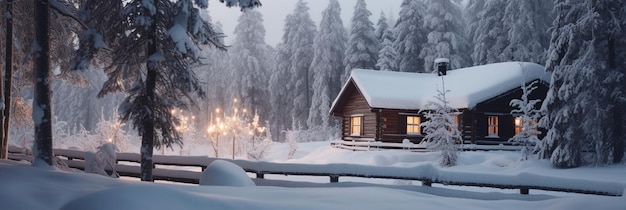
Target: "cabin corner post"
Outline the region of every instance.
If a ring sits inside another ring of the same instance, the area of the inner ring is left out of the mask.
[[[380,141],[382,138],[382,133],[383,123],[381,119],[381,114],[382,110],[380,109],[372,109],[373,112],[375,112],[376,122],[375,141]]]

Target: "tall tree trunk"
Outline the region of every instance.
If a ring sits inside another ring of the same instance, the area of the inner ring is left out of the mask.
[[[35,8],[35,42],[34,46],[35,50],[35,80],[33,110],[33,117],[35,129],[35,143],[33,147],[33,151],[35,156],[35,164],[39,160],[44,161],[49,165],[53,165],[52,161],[53,157],[52,144],[51,104],[50,98],[49,75],[50,60],[49,59],[49,12],[50,8],[48,2],[44,0],[34,0]]]
[[[3,124],[5,116],[4,115],[4,109],[5,109],[4,105],[4,101],[2,101],[2,105],[0,105],[0,159],[7,159],[8,157],[8,142],[5,142],[3,136],[5,135],[4,126]],[[0,79],[0,97],[4,98],[1,96],[3,92],[2,89],[2,79]],[[8,16],[3,16],[6,21],[6,24],[8,28],[9,22],[9,18],[5,18]],[[8,37],[6,34],[10,34],[8,33],[4,34]],[[8,55],[8,52],[4,53]],[[0,41],[0,45],[1,47],[1,43]],[[8,5],[8,2],[7,4],[4,5]]]
[[[12,40],[13,36],[12,0],[6,0],[5,4],[6,8],[6,12],[5,14],[6,22],[5,63],[5,75],[3,79],[5,81],[0,81],[0,91],[3,91],[4,102],[4,106],[0,111],[2,122],[0,122],[0,126],[3,126],[0,129],[1,138],[0,153],[0,159],[6,159],[8,156],[9,128],[10,118],[11,93],[13,65],[13,47]],[[4,90],[2,90],[2,82],[4,82]]]
[[[153,182],[154,181],[152,173],[153,166],[152,155],[153,157],[154,139],[155,132],[154,119],[155,121],[154,112],[154,106],[155,94],[154,90],[156,85],[157,67],[157,61],[149,59],[147,61],[147,70],[145,90],[148,103],[144,105],[149,110],[148,117],[145,117],[143,124],[144,129],[142,135],[141,158],[141,181]],[[148,39],[147,54],[149,58],[157,52],[156,27],[158,9],[156,13],[152,15],[152,22]],[[154,0],[154,7],[158,8],[158,0]]]

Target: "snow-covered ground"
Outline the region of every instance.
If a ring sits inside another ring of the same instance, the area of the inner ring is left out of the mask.
[[[187,209],[203,209],[207,208],[222,209],[414,209],[418,208],[433,209],[626,209],[626,196],[615,197],[532,191],[530,195],[519,195],[517,190],[504,191],[496,189],[441,186],[425,187],[407,181],[379,180],[356,178],[341,178],[339,183],[328,183],[328,177],[266,176],[266,180],[256,180],[258,186],[243,187],[182,185],[167,183],[143,183],[126,179],[118,180],[92,174],[72,173],[9,161],[0,161],[0,203],[3,209]],[[477,175],[481,174],[511,175],[525,173],[557,177],[611,182],[626,187],[626,164],[603,167],[584,167],[572,169],[556,169],[544,160],[519,161],[520,153],[499,151],[483,152],[461,152],[458,166],[441,170]],[[410,167],[436,163],[437,153],[419,153],[404,151],[381,151],[359,152],[331,148],[328,142],[300,143],[294,158],[287,160],[288,144],[275,144],[266,160],[271,162],[315,164],[344,163],[375,166]],[[263,186],[274,182],[284,186],[288,185],[274,179],[291,181],[288,187]]]

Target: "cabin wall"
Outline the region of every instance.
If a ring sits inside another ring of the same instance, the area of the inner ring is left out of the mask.
[[[393,143],[401,143],[405,139],[409,139],[413,143],[418,143],[422,141],[424,135],[406,135],[406,115],[401,113],[409,113],[417,115],[418,111],[414,110],[396,110],[382,109],[381,112],[382,129],[381,134],[381,141]],[[425,121],[422,117],[421,122]]]
[[[515,128],[514,121],[515,117],[510,113],[513,109],[510,105],[510,100],[521,98],[523,92],[520,88],[516,88],[501,95],[477,104],[475,108],[471,110],[475,125],[474,141],[478,140],[483,142],[481,143],[489,143],[484,141],[505,142],[515,135]],[[545,99],[548,90],[548,86],[543,83],[538,83],[538,87],[529,95],[529,99]],[[488,138],[488,116],[498,116],[498,137],[496,138],[489,136]],[[540,108],[541,103],[538,103],[536,109]]]
[[[350,95],[344,106],[342,116],[343,120],[342,125],[342,140],[375,140],[376,136],[376,113],[372,112],[365,98],[355,89]],[[351,136],[350,131],[351,126],[350,121],[351,117],[357,115],[363,115],[363,129],[362,127],[363,132],[361,136]]]

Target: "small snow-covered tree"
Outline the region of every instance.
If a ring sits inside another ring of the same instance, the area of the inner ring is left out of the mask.
[[[521,123],[521,127],[515,129],[522,129],[516,135],[509,139],[509,141],[522,146],[521,152],[522,154],[521,160],[527,160],[529,156],[533,154],[540,142],[538,138],[539,133],[537,122],[540,116],[540,113],[536,106],[541,102],[541,99],[529,99],[529,95],[538,87],[536,85],[538,81],[536,80],[527,85],[528,84],[523,83],[521,88],[523,92],[520,99],[514,99],[510,101],[510,106],[516,109],[511,111],[511,114],[520,116],[515,119],[516,125]]]
[[[96,148],[99,150],[95,153],[88,150],[85,154],[85,173],[93,173],[116,178],[120,175],[116,172],[117,150],[116,145],[111,143],[106,143]],[[106,173],[107,169],[112,171],[110,175]]]
[[[453,115],[456,110],[450,106],[450,102],[446,99],[446,95],[449,90],[445,90],[445,83],[442,88],[443,90],[438,89],[435,97],[436,101],[431,101],[425,106],[430,109],[427,111],[421,111],[427,120],[421,124],[426,134],[423,140],[427,142],[427,148],[433,151],[441,151],[439,165],[443,167],[448,167],[456,165],[460,148],[459,144],[462,140],[461,133],[458,128]]]

